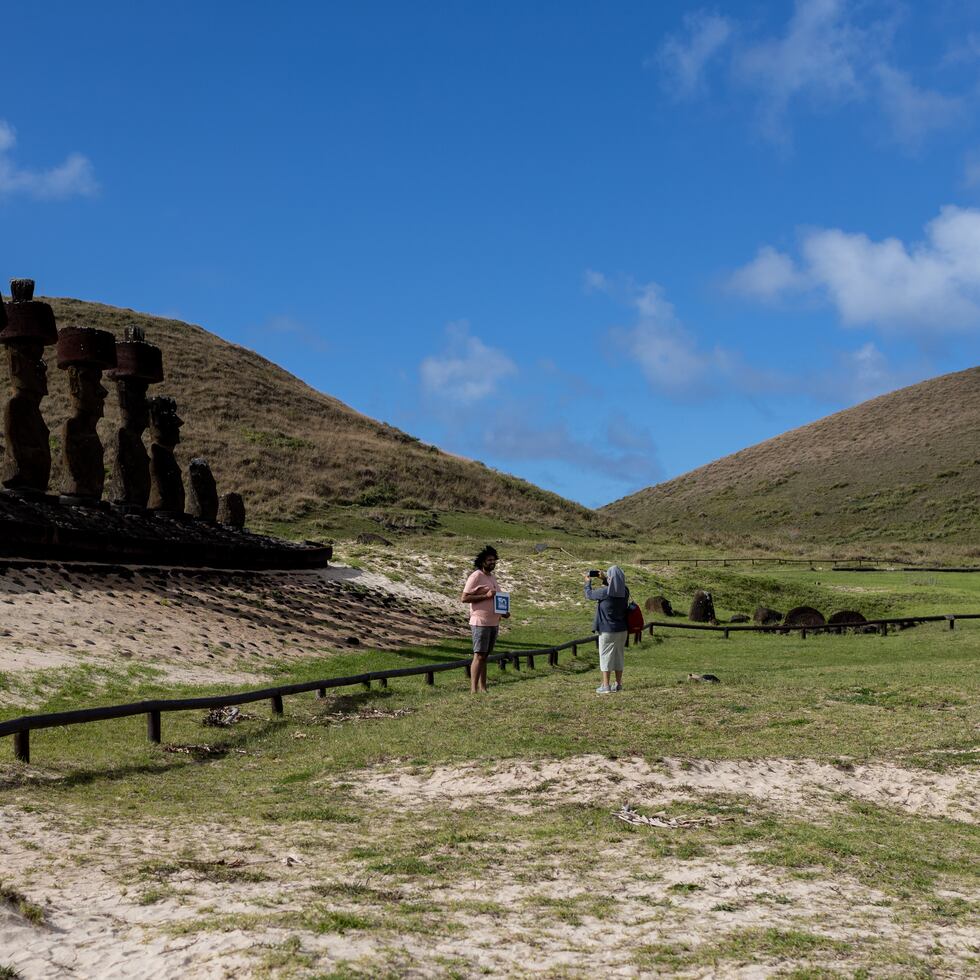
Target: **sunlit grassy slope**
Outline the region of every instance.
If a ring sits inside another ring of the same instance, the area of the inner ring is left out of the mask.
[[[606,506],[603,513],[633,522],[641,531],[663,536],[747,544],[757,542],[778,546],[829,541],[848,544],[896,542],[936,542],[961,551],[980,544],[980,368],[972,368],[895,391],[727,456],[675,479],[644,490]]]
[[[143,326],[148,340],[163,349],[166,380],[150,392],[175,396],[184,424],[178,458],[184,466],[194,455],[208,458],[221,490],[237,489],[244,493],[252,524],[276,521],[279,532],[317,531],[317,516],[339,505],[480,513],[538,525],[589,528],[598,520],[590,510],[481,463],[447,454],[389,425],[373,420],[310,386],[254,352],[225,341],[199,326],[75,299],[50,299],[60,326],[90,326],[112,331],[121,339],[125,326]],[[67,380],[54,364],[53,349],[47,351],[50,393],[43,406],[55,449],[51,488],[59,489],[63,479],[57,443],[60,428],[69,411]],[[100,428],[105,443],[117,424],[118,411],[112,390]],[[6,360],[2,359],[0,390],[7,391]]]

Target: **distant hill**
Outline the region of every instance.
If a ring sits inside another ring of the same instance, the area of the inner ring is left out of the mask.
[[[124,326],[142,326],[149,341],[162,348],[166,380],[149,392],[175,396],[184,425],[177,457],[184,467],[194,455],[208,458],[221,492],[234,489],[244,493],[251,522],[307,526],[324,507],[340,504],[481,513],[500,518],[578,529],[591,525],[597,518],[591,510],[514,477],[490,469],[480,463],[445,453],[395,428],[362,415],[336,399],[314,389],[253,351],[227,342],[199,326],[79,300],[45,298],[53,307],[60,327],[71,325],[99,327],[122,337]],[[69,409],[66,377],[54,364],[53,347],[46,350],[50,393],[42,406],[55,448],[51,486],[56,493],[63,479],[57,436]],[[100,431],[107,446],[119,419],[112,383]],[[9,383],[5,358],[0,358],[0,390],[5,398]]]
[[[601,512],[631,522],[641,530],[673,537],[704,534],[722,540],[777,544],[795,541],[872,542],[945,542],[958,545],[980,544],[980,368],[972,368],[898,390],[794,430],[607,505]]]

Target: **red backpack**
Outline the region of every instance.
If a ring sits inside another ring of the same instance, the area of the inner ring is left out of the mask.
[[[641,609],[636,603],[632,601],[628,603],[627,612],[628,636],[632,636],[638,641],[644,627],[644,620]]]

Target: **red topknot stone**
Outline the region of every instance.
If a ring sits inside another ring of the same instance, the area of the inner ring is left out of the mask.
[[[113,368],[116,364],[115,338],[111,332],[88,327],[65,327],[59,331],[56,350],[58,367],[64,369],[73,366],[88,366],[102,369]]]
[[[115,367],[107,373],[108,377],[114,380],[130,379],[143,381],[149,384],[155,384],[164,380],[161,349],[146,342],[143,330],[139,327],[125,328],[123,340],[115,343],[116,358]]]
[[[0,342],[35,341],[47,346],[57,343],[58,333],[52,308],[47,304],[33,299],[35,280],[27,279],[13,279],[10,281],[12,297],[11,303],[7,304],[6,312],[7,324],[0,333]]]

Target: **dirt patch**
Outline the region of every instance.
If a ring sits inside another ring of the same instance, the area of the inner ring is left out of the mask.
[[[426,806],[437,800],[456,810],[480,805],[483,799],[503,797],[498,805],[513,812],[530,813],[543,802],[607,803],[658,806],[711,793],[750,797],[780,809],[813,812],[833,807],[838,796],[848,796],[919,816],[946,817],[967,823],[980,823],[980,771],[964,768],[938,773],[884,763],[835,765],[808,760],[773,759],[724,761],[663,759],[651,764],[641,758],[609,759],[599,755],[540,762],[507,762],[489,768],[477,766],[443,767],[420,773],[409,770],[373,771],[360,780],[358,791],[368,797],[390,797],[403,806]]]

